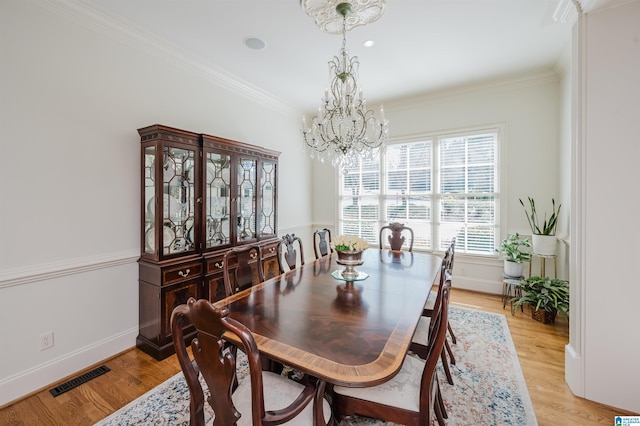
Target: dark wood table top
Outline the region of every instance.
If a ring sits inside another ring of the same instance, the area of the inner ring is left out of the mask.
[[[387,381],[399,371],[431,288],[439,272],[441,257],[425,253],[393,252],[369,248],[363,254],[364,264],[356,267],[358,271],[367,273],[369,278],[354,282],[355,290],[345,289],[346,282],[332,278],[331,272],[346,268],[336,263],[337,257],[335,253],[286,273],[215,303],[217,307],[228,306],[231,316],[246,325],[253,333],[260,352],[273,359],[334,384],[353,387],[370,386]]]

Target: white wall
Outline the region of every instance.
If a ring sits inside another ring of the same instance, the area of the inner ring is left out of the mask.
[[[152,42],[126,36],[82,14],[82,4],[63,4],[35,1],[1,1],[0,8],[1,75],[0,84],[0,216],[0,405],[135,345],[138,326],[137,258],[139,253],[140,142],[136,129],[155,123],[234,139],[281,151],[279,183],[279,233],[294,231],[304,237],[311,234],[310,162],[302,150],[298,132],[300,113],[257,91],[232,88],[211,74],[179,58],[179,52],[161,52]],[[55,347],[40,352],[40,334],[53,330]]]
[[[591,13],[583,19],[584,84],[579,95],[584,105],[579,118],[584,132],[577,141],[582,180],[577,183],[582,192],[578,205],[584,205],[584,210],[579,218],[577,241],[581,255],[576,261],[582,277],[580,284],[583,314],[577,321],[582,321],[579,340],[571,339],[572,352],[580,356],[567,358],[567,370],[582,372],[582,382],[570,383],[574,392],[589,399],[640,413],[640,334],[637,329],[640,319],[637,263],[640,256],[640,246],[637,241],[640,231],[637,215],[640,204],[637,196],[640,173],[637,163],[640,156],[640,54],[640,0],[617,7]]]
[[[391,102],[385,100],[385,112],[390,122],[390,136],[394,141],[409,136],[461,129],[499,125],[504,126],[503,145],[503,164],[506,168],[502,174],[503,179],[502,214],[500,218],[502,236],[514,232],[530,234],[525,214],[517,199],[532,196],[537,200],[541,211],[550,211],[552,197],[558,198],[560,186],[558,169],[559,147],[559,78],[555,73],[547,72],[521,76],[508,80],[424,95],[419,97]],[[456,286],[486,292],[501,293],[503,262],[495,257],[486,258],[460,255],[456,255]],[[336,201],[337,185],[335,181],[336,171],[327,165],[314,165],[314,192],[313,205],[314,223],[332,228],[336,225],[337,205]]]

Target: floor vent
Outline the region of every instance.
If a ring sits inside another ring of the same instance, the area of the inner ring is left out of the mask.
[[[97,377],[110,371],[111,370],[107,367],[103,365],[102,366],[83,374],[68,381],[54,388],[50,389],[50,392],[54,398],[82,384],[87,382],[92,379]]]

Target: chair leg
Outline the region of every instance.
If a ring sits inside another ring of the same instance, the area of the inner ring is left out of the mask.
[[[437,397],[437,401],[444,419],[448,419],[448,415],[446,411],[446,408],[443,401],[442,396],[439,385],[439,382],[436,381],[436,385],[438,389]]]
[[[442,364],[445,374],[447,378],[447,382],[451,385],[454,385],[451,373],[449,368],[449,364],[446,358],[445,352],[444,348],[441,353],[441,358]]]
[[[452,341],[453,344],[456,344],[457,342],[455,335],[450,324],[450,322],[448,322],[448,330],[450,334]]]
[[[454,365],[456,364],[456,361],[451,348],[448,342],[448,341],[445,340],[445,348],[448,354],[450,359],[450,363]]]
[[[440,404],[436,401],[434,401],[434,406],[433,408],[435,412],[437,421],[439,426],[445,426],[444,418],[443,413],[442,413]],[[438,399],[438,397],[436,394],[436,399]]]
[[[435,410],[436,418],[439,426],[446,426],[446,424],[444,421],[442,413],[440,411],[440,407],[436,405]]]

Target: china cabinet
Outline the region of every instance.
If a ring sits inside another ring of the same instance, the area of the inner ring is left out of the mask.
[[[266,279],[278,274],[277,260],[275,256],[277,243],[277,167],[279,152],[223,138],[181,130],[161,125],[154,125],[137,130],[141,138],[142,157],[141,222],[141,255],[139,261],[139,333],[136,345],[159,360],[174,353],[169,319],[174,307],[186,302],[191,297],[208,299],[212,302],[224,297],[223,270],[223,255],[235,246],[251,242],[261,245],[261,257],[255,261],[262,261]],[[185,336],[189,339],[193,337],[193,330],[185,330]]]

